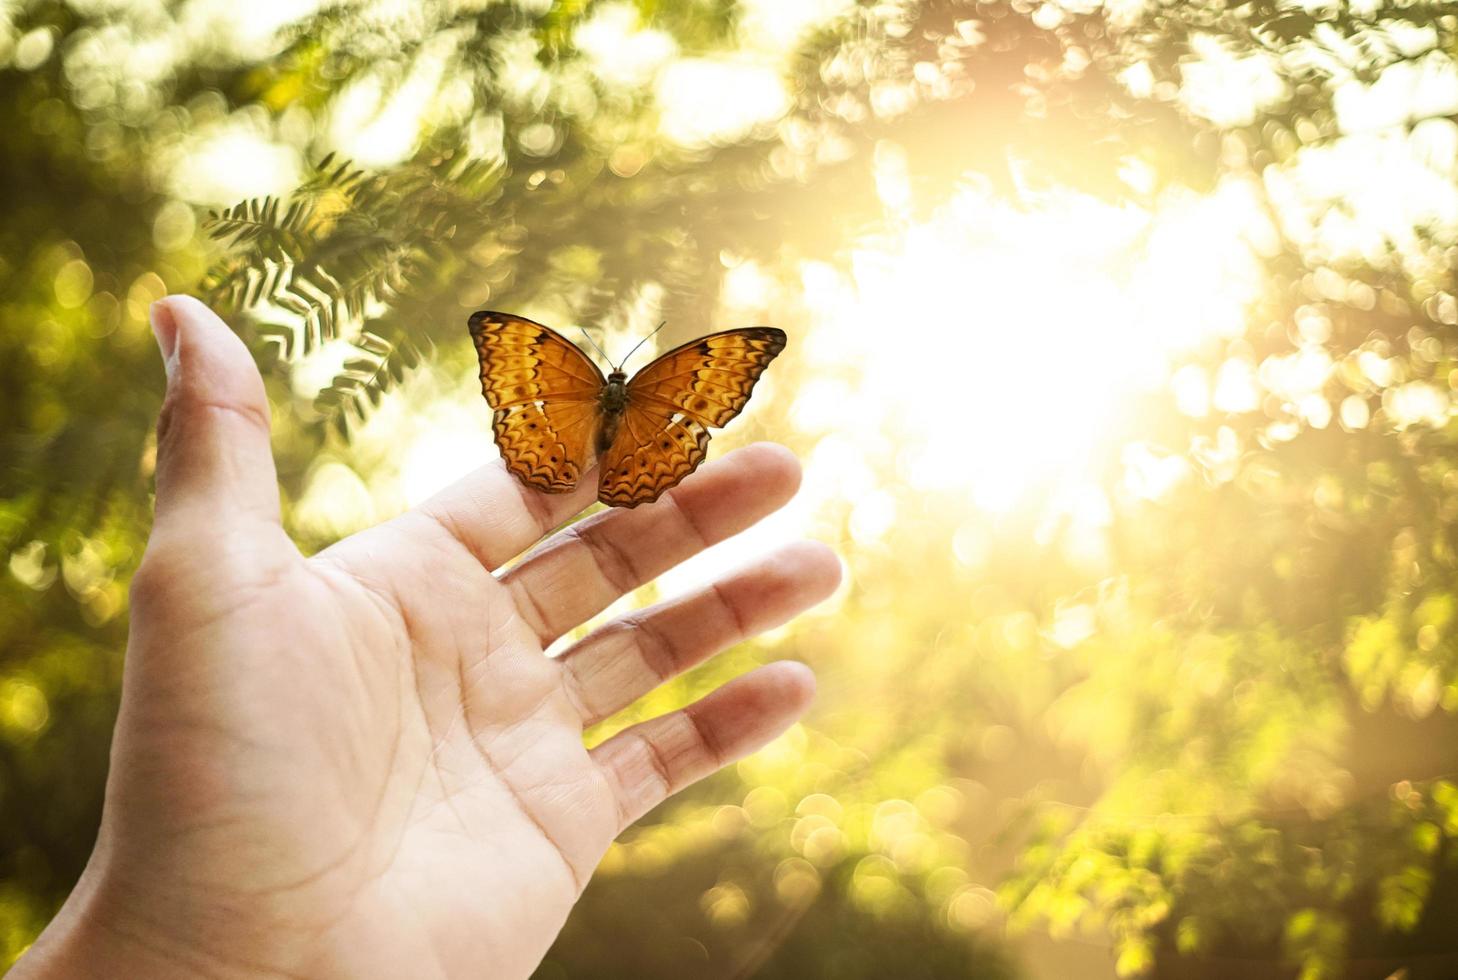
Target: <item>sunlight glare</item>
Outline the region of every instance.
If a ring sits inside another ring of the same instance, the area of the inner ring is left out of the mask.
[[[365,472],[376,502],[376,511],[383,519],[420,504],[461,477],[499,457],[491,432],[491,412],[483,399],[473,370],[469,383],[458,373],[431,366],[421,366],[403,380],[352,434],[351,446],[361,472]]]
[[[741,11],[739,30],[741,41],[748,46],[788,53],[793,51],[806,34],[846,14],[854,8],[853,0],[740,0],[739,7]]]
[[[370,526],[378,520],[374,500],[368,487],[359,475],[345,463],[334,460],[326,460],[313,467],[307,479],[304,493],[294,505],[292,516],[293,527],[304,533],[326,539],[339,538]]]
[[[1206,197],[1174,194],[1150,211],[1066,191],[1020,206],[970,184],[930,219],[884,238],[864,241],[852,254],[848,273],[820,263],[801,266],[804,295],[816,324],[805,348],[819,380],[802,388],[790,412],[795,426],[808,434],[838,432],[851,437],[877,470],[890,470],[918,491],[965,490],[979,508],[995,513],[1014,508],[1032,490],[1084,478],[1096,451],[1116,448],[1131,395],[1168,385],[1172,358],[1212,337],[1237,336],[1263,283],[1254,246],[1263,229],[1248,186],[1232,182]],[[1217,408],[1255,396],[1255,380],[1247,363],[1244,377],[1224,371],[1213,396]],[[1208,397],[1185,376],[1181,401],[1196,415]],[[857,523],[867,534],[882,523],[868,516]],[[812,454],[808,488],[815,490],[817,454]],[[844,487],[848,500],[871,489]]]
[[[643,85],[650,81],[662,65],[677,53],[677,44],[671,35],[658,29],[643,27],[638,9],[628,3],[609,3],[597,6],[590,17],[577,28],[574,34],[575,45],[584,53],[595,75],[607,84],[631,88]]]
[[[1250,124],[1262,109],[1274,104],[1287,95],[1286,83],[1278,72],[1274,55],[1259,51],[1239,56],[1211,35],[1197,34],[1191,38],[1190,47],[1194,57],[1181,64],[1181,100],[1191,112],[1223,127],[1236,127]]]
[[[232,204],[241,198],[281,193],[299,182],[302,169],[300,155],[296,150],[275,141],[265,125],[260,125],[254,115],[240,112],[219,125],[190,135],[178,146],[175,164],[167,174],[172,190],[180,198],[199,204],[217,205]]]
[[[184,31],[191,37],[218,46],[234,57],[261,57],[285,43],[279,38],[283,28],[307,18],[319,8],[318,0],[250,0],[245,5],[229,0],[193,0],[180,6],[179,19]]]
[[[401,486],[407,506],[414,507],[493,458],[496,452],[490,436],[474,424],[444,425],[424,432],[410,445],[400,469]]]
[[[759,127],[779,118],[790,107],[790,99],[777,70],[756,57],[726,55],[710,58],[692,58],[673,61],[659,73],[654,94],[661,110],[660,130],[668,138],[684,146],[697,147],[730,143],[747,137]]]
[[[335,148],[358,163],[373,166],[394,164],[408,157],[416,146],[425,116],[437,100],[448,60],[455,50],[454,38],[436,38],[417,55],[403,81],[394,86],[376,74],[367,75],[346,87],[330,107],[329,139]]]

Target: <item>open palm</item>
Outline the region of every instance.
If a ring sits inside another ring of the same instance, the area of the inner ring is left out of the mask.
[[[654,505],[597,514],[555,534],[506,571],[501,568],[591,501],[592,487],[554,497],[520,487],[499,464],[485,467],[415,510],[304,559],[281,530],[262,385],[243,346],[198,302],[174,296],[153,311],[171,377],[159,437],[157,521],[133,589],[132,632],[102,830],[93,858],[66,909],[19,966],[19,976],[104,959],[151,976],[526,976],[541,959],[612,838],[666,796],[773,738],[808,705],[814,680],[799,664],[770,664],[684,709],[633,727],[588,752],[581,732],[707,655],[786,620],[834,589],[839,565],[821,545],[799,544],[682,598],[615,620],[552,660],[543,649],[628,591],[782,505],[799,482],[796,462],[777,446],[752,446],[707,466]]]

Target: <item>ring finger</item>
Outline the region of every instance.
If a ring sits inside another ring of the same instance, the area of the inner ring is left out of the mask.
[[[586,727],[624,708],[665,681],[719,651],[780,625],[829,596],[840,580],[840,564],[830,548],[815,542],[802,542],[786,547],[777,553],[690,594],[627,615],[599,628],[566,651],[560,659],[569,691]]]

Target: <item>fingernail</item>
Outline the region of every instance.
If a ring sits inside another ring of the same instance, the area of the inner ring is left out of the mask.
[[[164,362],[164,368],[169,379],[174,375],[177,362],[177,323],[169,304],[165,299],[153,302],[149,309],[150,322]]]

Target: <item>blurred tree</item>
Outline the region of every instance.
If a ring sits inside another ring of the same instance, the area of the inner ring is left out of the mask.
[[[1068,192],[1147,211],[1190,191],[1248,201],[1264,220],[1246,229],[1263,284],[1238,337],[1204,338],[1168,384],[1130,398],[1119,439],[1098,462],[1108,513],[1099,562],[1080,558],[1072,526],[1043,519],[1057,486],[1002,522],[973,514],[957,494],[893,494],[898,471],[818,514],[816,528],[841,540],[856,584],[833,615],[796,629],[776,652],[816,660],[826,705],[810,727],[661,812],[615,848],[541,975],[676,972],[705,959],[724,975],[1008,976],[1013,958],[992,950],[998,914],[1061,938],[1078,929],[1111,942],[1123,975],[1214,976],[1260,961],[1273,976],[1445,975],[1458,968],[1451,923],[1458,900],[1458,611],[1450,393],[1456,358],[1458,21],[1448,4],[957,2],[797,5],[704,3],[319,4],[276,24],[237,19],[225,6],[22,1],[0,6],[0,214],[0,552],[0,836],[0,941],[14,958],[62,900],[92,844],[125,630],[124,587],[146,537],[152,425],[163,385],[145,320],[149,302],[170,290],[203,290],[226,311],[269,369],[282,486],[292,527],[310,548],[388,510],[364,480],[401,451],[380,417],[458,388],[466,313],[485,305],[608,328],[607,346],[665,318],[685,336],[709,325],[737,271],[757,268],[780,280],[775,322],[811,321],[792,280],[805,262],[848,265],[849,243],[917,228],[968,186],[1024,209]],[[628,713],[654,713],[766,653],[745,648]],[[998,370],[1036,384],[1063,351],[1029,335]],[[753,427],[821,455],[785,399],[768,399]],[[653,947],[606,943],[652,902],[669,907]],[[1171,461],[1188,477],[1163,493],[1136,491],[1136,470]],[[815,383],[814,364],[793,347],[784,365],[790,391]],[[932,328],[912,316],[882,325],[887,340],[914,344]],[[865,501],[889,501],[885,532],[868,534]],[[945,304],[977,309],[980,298],[946,282]]]

